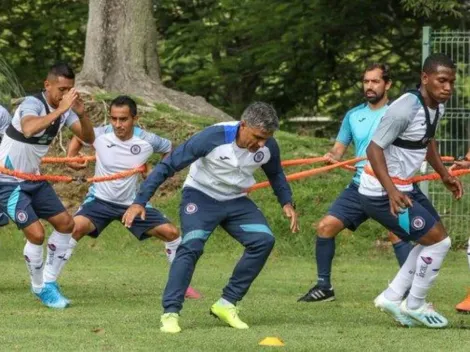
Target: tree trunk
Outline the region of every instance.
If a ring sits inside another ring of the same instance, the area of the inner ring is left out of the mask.
[[[77,86],[84,88],[100,88],[125,94],[131,94],[171,105],[177,108],[197,114],[216,117],[223,120],[231,120],[230,116],[209,104],[201,97],[193,97],[187,94],[171,90],[161,85],[157,47],[157,32],[155,20],[153,16],[152,0],[89,0],[89,12],[83,69],[77,77]]]

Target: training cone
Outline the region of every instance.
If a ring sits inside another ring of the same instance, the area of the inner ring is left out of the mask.
[[[276,337],[267,337],[260,341],[259,345],[264,346],[283,346],[285,345],[282,340]]]

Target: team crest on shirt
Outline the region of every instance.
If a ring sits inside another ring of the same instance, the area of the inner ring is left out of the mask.
[[[132,154],[136,155],[140,153],[141,151],[141,147],[138,145],[134,145],[132,146],[131,146],[130,150]]]
[[[258,163],[262,161],[264,158],[264,153],[261,151],[257,151],[254,156],[254,161]]]
[[[424,218],[420,216],[415,216],[417,217],[414,217],[411,223],[412,227],[416,230],[420,230],[424,228],[425,226],[425,222]]]
[[[194,203],[188,203],[185,208],[185,213],[189,215],[192,214],[196,213],[198,210],[198,208],[196,204]]]
[[[21,210],[16,213],[16,220],[20,223],[25,223],[28,219],[28,215],[25,211]]]

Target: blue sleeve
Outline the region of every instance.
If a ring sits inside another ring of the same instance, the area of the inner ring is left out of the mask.
[[[271,155],[270,160],[265,164],[261,166],[266,175],[277,198],[279,203],[283,206],[288,203],[292,203],[292,193],[289,185],[286,179],[283,169],[281,165],[280,152],[277,142],[274,138],[270,138],[267,142],[265,146],[269,148]]]
[[[348,111],[348,112],[343,120],[338,134],[336,140],[346,146],[349,146],[353,138],[350,123],[350,119],[349,119],[351,112],[352,111]]]
[[[168,156],[155,166],[151,173],[141,185],[139,190],[133,203],[145,206],[150,199],[162,183],[168,178],[172,176],[178,171],[183,169],[198,159],[207,155],[216,147],[224,143],[225,139],[225,132],[223,126],[211,126],[193,136],[188,140],[173,150]]]

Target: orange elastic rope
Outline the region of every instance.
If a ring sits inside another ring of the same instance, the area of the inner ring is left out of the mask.
[[[342,167],[349,164],[353,164],[357,162],[366,159],[364,158],[354,158],[356,159],[347,160],[343,162],[340,162],[322,167],[296,173],[291,174],[286,176],[287,181],[291,181],[300,179],[304,178],[325,172],[332,170],[336,168]],[[258,183],[252,186],[247,192],[251,192],[255,190],[267,187],[270,185],[269,180],[264,182]]]
[[[407,179],[403,179],[396,177],[391,177],[393,183],[397,185],[407,185],[419,182],[427,181],[431,181],[441,179],[440,175],[437,173],[431,173],[431,174],[416,176]],[[464,170],[453,170],[449,171],[450,175],[458,177],[470,173],[469,168]],[[370,167],[366,167],[365,172],[369,175],[376,177],[375,173],[373,171]]]
[[[7,175],[12,176],[26,180],[31,181],[40,181],[63,182],[69,182],[73,181],[73,177],[68,176],[50,175],[37,175],[24,173],[7,169],[3,167],[0,167],[0,172]]]
[[[41,159],[42,164],[43,163],[59,163],[78,162],[92,161],[96,160],[96,156],[79,156],[77,157],[45,157]]]
[[[92,183],[102,182],[120,179],[123,178],[139,173],[143,173],[147,171],[147,169],[146,165],[143,165],[138,168],[118,173],[112,175],[104,176],[97,176],[86,178],[86,181]]]
[[[284,166],[290,166],[299,165],[308,164],[325,161],[328,159],[324,157],[316,157],[314,158],[294,159],[289,160],[285,160],[281,162],[281,165]]]

